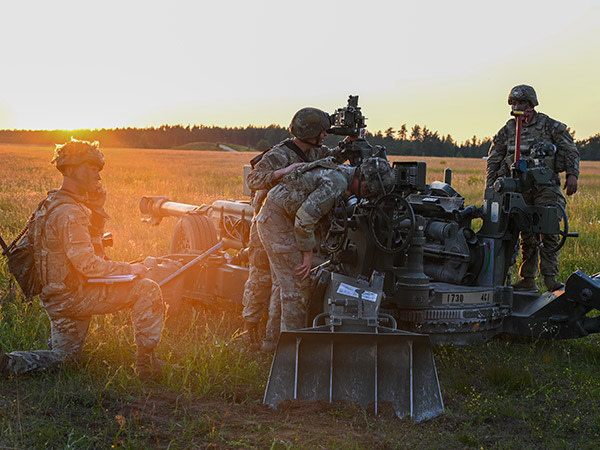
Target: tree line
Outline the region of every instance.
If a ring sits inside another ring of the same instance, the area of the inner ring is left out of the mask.
[[[163,125],[159,127],[137,128],[59,130],[0,130],[0,142],[24,144],[51,145],[68,141],[72,136],[78,139],[99,141],[103,147],[160,148],[173,148],[195,142],[225,143],[245,146],[262,152],[290,136],[286,128],[276,125],[258,127],[250,125],[246,127],[223,127],[199,125]],[[367,134],[366,138],[371,144],[385,146],[389,155],[460,157],[480,158],[487,155],[491,142],[489,137],[479,139],[475,136],[465,142],[459,143],[448,134],[444,136],[421,125],[415,125],[410,129],[404,124],[397,130],[391,127],[385,130]],[[582,160],[600,160],[600,133],[586,139],[576,141]],[[339,140],[339,136],[328,136],[325,143],[333,147]]]

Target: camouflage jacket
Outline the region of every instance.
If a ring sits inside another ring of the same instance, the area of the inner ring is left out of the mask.
[[[553,119],[542,113],[536,112],[530,123],[523,123],[521,138],[521,155],[523,159],[527,159],[532,145],[538,142],[547,142],[555,144],[557,149],[556,153],[553,157],[544,159],[546,166],[554,170],[555,174],[554,179],[560,184],[559,172],[564,172],[568,175],[579,176],[579,153],[572,137],[568,131],[566,125]],[[513,117],[506,124],[494,137],[488,155],[486,175],[486,186],[491,187],[497,178],[510,176],[510,169],[514,161],[516,129],[516,121]]]
[[[260,211],[269,190],[275,186],[280,180],[273,181],[273,172],[286,167],[294,163],[303,162],[301,158],[291,149],[284,144],[290,139],[283,141],[264,154],[262,158],[248,175],[247,180],[248,187],[254,191],[252,205],[256,214]],[[314,161],[322,159],[329,156],[333,156],[337,162],[343,163],[346,159],[338,147],[331,149],[325,146],[317,148],[311,148],[306,154],[307,161]]]
[[[115,262],[105,258],[101,251],[94,247],[94,240],[91,235],[92,225],[91,220],[91,211],[84,205],[82,197],[62,189],[48,192],[48,196],[40,205],[30,220],[28,235],[33,239],[34,259],[43,287],[40,297],[45,306],[49,303],[71,296],[79,291],[87,278],[132,273],[131,264],[122,262]]]
[[[286,215],[294,224],[294,231],[298,248],[301,252],[310,251],[316,246],[315,228],[320,219],[326,215],[334,206],[337,199],[344,195],[345,191],[349,189],[356,167],[345,165],[336,164],[332,157],[310,163],[293,171],[284,177],[280,183],[269,191],[264,207],[257,217],[257,222],[263,222],[276,211]]]

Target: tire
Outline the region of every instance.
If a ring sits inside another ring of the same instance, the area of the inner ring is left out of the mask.
[[[218,242],[216,231],[211,221],[206,216],[194,214],[186,214],[179,219],[175,226],[172,237],[170,250],[171,254],[192,253],[201,253],[207,250],[213,246]]]

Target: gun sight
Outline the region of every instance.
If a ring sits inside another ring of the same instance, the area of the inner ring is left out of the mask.
[[[337,109],[330,117],[330,128],[327,132],[334,135],[359,137],[361,135],[361,131],[366,127],[365,122],[366,118],[361,114],[361,109],[358,105],[358,96],[349,95],[347,106]]]

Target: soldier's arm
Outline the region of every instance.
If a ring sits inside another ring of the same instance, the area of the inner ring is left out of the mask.
[[[578,178],[579,174],[580,155],[573,138],[567,129],[566,125],[560,123],[553,135],[553,140],[559,151],[564,153],[565,161],[565,170],[567,175],[573,175]]]
[[[300,251],[305,252],[312,251],[316,243],[314,232],[317,224],[321,218],[331,210],[335,204],[336,199],[343,194],[344,189],[330,182],[325,182],[308,196],[296,213],[295,220],[295,235],[298,247]]]
[[[285,168],[290,165],[289,159],[283,153],[273,149],[266,153],[251,171],[248,175],[247,182],[249,188],[256,191],[264,189],[269,190],[277,184],[282,176],[280,172],[276,173],[280,169]]]
[[[503,161],[506,155],[506,144],[505,146],[506,139],[503,127],[493,138],[488,154],[486,170],[486,187],[492,187],[494,183],[499,176],[499,172]]]
[[[346,153],[343,150],[343,149],[338,146],[334,147],[336,148],[331,149],[327,147],[321,147],[326,151],[322,152],[325,154],[318,159],[321,159],[325,157],[331,156],[333,157],[335,162],[339,164],[341,164],[348,160]]]
[[[567,195],[572,195],[577,192],[578,184],[580,156],[579,152],[571,135],[568,131],[566,125],[559,123],[554,127],[553,138],[554,144],[557,146],[558,152],[564,155],[566,178],[564,188],[566,191]]]
[[[95,254],[91,237],[89,231],[89,222],[85,213],[77,207],[72,207],[62,213],[58,231],[58,235],[66,255],[69,260],[75,269],[85,277],[99,277],[103,276],[129,274],[133,273],[132,265],[128,263],[106,260]]]

